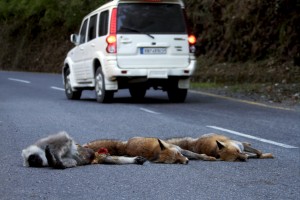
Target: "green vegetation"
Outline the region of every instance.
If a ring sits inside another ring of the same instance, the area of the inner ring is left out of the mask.
[[[300,29],[300,0],[275,0],[271,1],[261,0],[203,0],[199,1],[195,0],[186,0],[190,18],[194,25],[194,29],[199,35],[200,42],[207,55],[218,61],[232,61],[230,62],[253,60],[260,60],[268,58],[271,56],[278,57],[283,61],[291,59],[299,55],[300,49],[300,39],[299,35]]]
[[[192,82],[191,84],[191,88],[194,89],[202,88],[206,89],[215,88],[223,87],[223,84],[212,83],[208,82]]]
[[[0,52],[0,69],[9,70],[39,71],[48,72],[60,72],[64,57],[72,45],[69,41],[69,35],[74,32],[78,31],[82,18],[91,11],[106,2],[105,0],[91,1],[93,0],[0,0],[0,41],[2,48],[6,50]]]
[[[61,26],[65,29],[69,30],[73,30],[81,23],[82,17],[92,10],[101,5],[106,1],[104,0],[97,1],[87,0],[8,0],[0,0],[0,16],[3,21],[7,23],[13,23],[10,25],[16,29],[25,28],[32,29],[47,30],[54,26],[54,27]]]
[[[198,61],[198,67],[192,82],[207,82],[211,84],[263,83],[300,83],[300,0],[275,0],[271,1],[261,0],[185,0],[189,18],[191,22],[190,27],[198,37],[197,49]],[[89,0],[0,0],[0,42],[2,50],[0,54],[0,69],[7,70],[41,71],[46,72],[60,72],[63,61],[67,52],[73,46],[69,40],[70,34],[78,31],[82,18],[91,11],[108,1],[106,0],[93,1]]]

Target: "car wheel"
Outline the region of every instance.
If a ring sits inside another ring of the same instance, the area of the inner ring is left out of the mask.
[[[171,102],[177,103],[181,103],[185,101],[187,95],[188,89],[182,89],[178,88],[178,81],[176,81],[169,84],[168,90],[167,88],[168,97]]]
[[[83,91],[79,90],[74,91],[72,88],[70,80],[70,71],[68,68],[64,76],[65,81],[64,82],[65,93],[68,99],[75,100],[76,100],[80,99],[82,92]]]
[[[139,101],[144,99],[146,92],[147,88],[143,87],[141,87],[133,86],[129,88],[130,93],[132,98],[135,100]]]
[[[113,91],[109,91],[105,90],[105,82],[104,78],[105,78],[103,74],[102,69],[100,67],[96,70],[95,79],[95,84],[96,98],[97,102],[102,103],[108,103],[112,101],[114,93]]]

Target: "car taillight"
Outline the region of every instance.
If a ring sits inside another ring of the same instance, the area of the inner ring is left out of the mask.
[[[116,43],[116,36],[114,35],[109,35],[106,39],[107,43],[110,44]]]
[[[186,10],[183,9],[183,13],[186,24],[187,31],[188,35],[189,51],[191,53],[195,53],[196,51],[196,47],[195,45],[197,41],[197,38],[192,33],[190,21],[188,18],[186,11]]]
[[[116,51],[116,44],[117,38],[116,40],[116,35],[109,35],[106,39],[107,44],[107,48],[106,49],[108,53],[116,53],[117,49]]]
[[[113,8],[111,16],[110,25],[110,33],[106,39],[107,45],[106,51],[109,53],[116,53],[117,51],[117,39],[116,35],[117,29],[117,8]]]
[[[190,35],[188,38],[189,44],[192,45],[196,44],[196,37],[194,35]]]
[[[190,53],[195,53],[196,52],[196,48],[195,45],[197,40],[195,36],[193,35],[189,35],[188,37],[189,47]]]

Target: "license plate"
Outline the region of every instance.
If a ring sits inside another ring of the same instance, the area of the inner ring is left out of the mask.
[[[166,48],[140,48],[140,53],[143,54],[166,54]]]
[[[164,79],[168,78],[168,74],[167,71],[163,70],[151,70],[149,71],[148,72],[148,78],[159,78]]]

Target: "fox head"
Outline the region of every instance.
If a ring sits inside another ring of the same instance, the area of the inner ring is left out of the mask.
[[[218,148],[217,152],[221,160],[226,161],[246,161],[248,157],[247,155],[243,153],[241,147],[233,142],[221,142],[217,140],[216,142],[217,144],[217,148]]]
[[[182,155],[179,150],[175,146],[168,144],[164,142],[159,139],[158,140],[158,141],[161,151],[158,158],[155,162],[162,163],[172,164],[176,163],[181,164],[188,164],[188,158]]]

